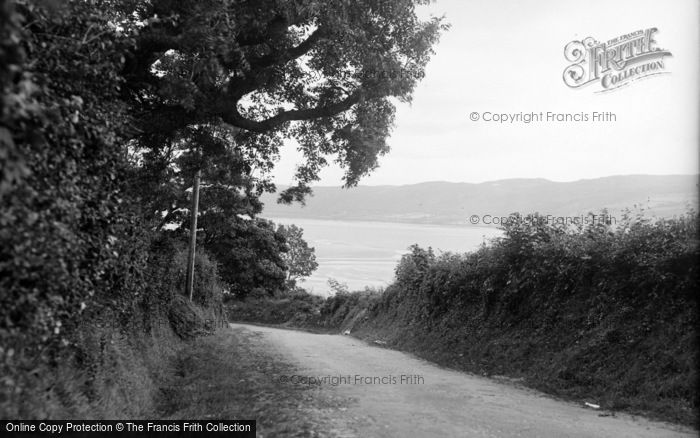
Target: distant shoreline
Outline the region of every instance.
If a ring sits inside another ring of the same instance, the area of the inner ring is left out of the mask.
[[[468,222],[468,218],[463,222],[423,222],[394,219],[383,219],[379,218],[375,219],[357,218],[318,217],[288,215],[284,216],[276,215],[266,215],[264,214],[259,217],[275,222],[299,220],[310,221],[343,222],[365,223],[369,225],[374,224],[390,224],[413,225],[440,227],[471,228],[475,229],[484,228],[492,230],[501,228],[500,226],[492,225],[473,225]]]
[[[602,213],[603,209],[620,221],[626,209],[633,215],[643,212],[645,217],[671,218],[681,216],[688,212],[688,208],[698,209],[698,175],[675,175],[671,176],[622,176],[562,183],[538,179],[507,180],[480,184],[437,182],[402,186],[360,186],[350,189],[315,186],[304,207],[298,204],[284,205],[277,203],[277,194],[265,194],[260,198],[264,205],[263,216],[342,221],[383,222],[463,227],[482,226],[494,228],[493,224],[470,222],[473,217],[507,217],[515,211],[525,215],[538,212],[542,216],[575,217]]]

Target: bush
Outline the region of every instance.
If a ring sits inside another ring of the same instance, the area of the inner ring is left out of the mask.
[[[273,223],[263,219],[245,220],[237,219],[229,222],[222,233],[214,238],[206,238],[203,246],[220,264],[220,276],[230,288],[230,292],[239,298],[243,298],[254,290],[264,291],[268,295],[272,295],[276,291],[285,289],[286,267],[280,255],[286,250],[284,236],[276,230]]]
[[[431,251],[412,246],[396,268],[396,281],[380,296],[340,293],[326,301],[322,309],[323,322],[351,327],[362,336],[385,339],[391,344],[448,365],[479,373],[525,377],[530,385],[560,395],[581,398],[596,398],[604,407],[643,411],[668,420],[694,423],[698,406],[696,354],[698,256],[697,213],[691,212],[681,218],[653,221],[628,214],[616,225],[594,223],[571,226],[548,223],[543,217],[514,215],[504,228],[504,235],[472,253],[434,255]]]
[[[302,288],[296,288],[291,291],[279,292],[271,297],[265,290],[258,294],[249,294],[245,299],[235,298],[230,298],[226,300],[227,313],[230,320],[237,322],[250,322],[268,324],[284,324],[297,327],[315,328],[319,326],[320,308],[323,302],[323,298],[310,294]]]
[[[218,265],[209,255],[206,251],[200,248],[196,251],[195,258],[194,280],[193,287],[193,301],[200,306],[208,308],[221,308],[223,301],[223,293],[224,287],[218,273]],[[186,245],[177,242],[173,258],[173,268],[170,275],[173,282],[172,290],[173,290],[185,295],[188,258],[188,249]]]
[[[349,292],[346,287],[338,286],[337,282],[331,284],[337,292],[326,299],[320,309],[320,325],[327,328],[340,329],[352,329],[354,325],[365,318],[366,313],[373,308],[379,300],[384,291],[380,289],[367,288],[363,291]]]

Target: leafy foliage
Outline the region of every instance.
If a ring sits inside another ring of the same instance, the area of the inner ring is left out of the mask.
[[[283,138],[295,138],[306,159],[297,172],[298,185],[281,195],[282,201],[302,200],[329,156],[335,156],[338,163],[346,168],[345,184],[352,185],[377,166],[377,157],[389,151],[386,141],[393,122],[394,108],[390,98],[409,101],[441,31],[447,28],[439,17],[422,22],[416,17],[415,8],[427,0],[298,1],[266,0],[262,2],[237,2],[225,0],[209,0],[198,2],[173,2],[168,0],[139,3],[134,12],[142,20],[149,20],[138,37],[138,49],[129,56],[126,70],[131,97],[145,110],[139,118],[146,148],[176,134],[187,126],[224,123],[242,129],[238,145],[268,164],[276,158]]]
[[[298,280],[311,275],[317,269],[318,265],[316,261],[315,250],[313,247],[309,247],[307,242],[303,238],[303,229],[295,225],[284,226],[280,225],[276,231],[284,237],[289,249],[281,255],[287,267],[287,280],[292,283],[292,288]]]
[[[0,98],[0,200],[14,183],[27,175],[28,171],[25,161],[21,155],[13,137],[13,132],[17,131],[25,136],[34,133],[27,125],[31,117],[39,113],[33,94],[36,87],[29,73],[24,71],[24,66],[26,54],[20,43],[23,36],[22,25],[22,16],[16,12],[13,2],[6,0],[1,0],[0,5],[0,81],[2,87],[2,94]]]
[[[96,320],[109,321],[112,327],[143,327],[138,317],[148,303],[149,288],[167,287],[165,278],[159,278],[160,266],[151,265],[150,234],[139,219],[138,208],[124,193],[124,177],[129,173],[124,144],[132,126],[121,98],[123,54],[134,46],[127,27],[116,28],[112,1],[44,2],[3,2],[2,97],[1,155],[3,170],[0,192],[2,207],[0,214],[0,333],[0,409],[10,417],[34,417],[47,415],[46,407],[27,406],[25,402],[51,396],[37,385],[39,369],[50,375],[55,364],[69,362],[71,357],[93,357],[98,363],[104,350],[82,355],[81,334],[93,328]]]
[[[215,235],[204,234],[203,246],[212,253],[220,265],[220,276],[230,287],[230,292],[239,297],[244,297],[256,289],[263,289],[267,295],[285,288],[286,266],[281,254],[286,250],[285,240],[283,235],[276,231],[273,222],[262,219],[247,220],[236,218],[229,220],[227,228],[222,227],[223,232]]]
[[[350,293],[349,286],[345,283],[343,283],[333,278],[329,278],[327,283],[333,295],[345,295]]]
[[[3,208],[0,214],[0,287],[3,291],[2,306],[7,317],[2,319],[3,334],[19,334],[43,340],[61,339],[61,333],[71,316],[99,298],[114,300],[109,291],[119,290],[139,280],[128,274],[130,268],[143,262],[143,254],[138,253],[139,245],[131,241],[142,233],[129,209],[122,208],[121,178],[126,162],[117,141],[125,132],[129,120],[116,98],[122,82],[118,73],[123,58],[122,54],[133,42],[109,27],[112,17],[104,10],[97,12],[93,9],[100,2],[75,2],[64,8],[44,9],[30,3],[22,4],[19,11],[22,20],[27,23],[23,48],[30,63],[13,66],[18,71],[15,85],[24,91],[24,95],[6,94],[3,98],[14,105],[15,122],[10,124],[15,152],[26,171],[23,178],[11,178],[3,193]]]

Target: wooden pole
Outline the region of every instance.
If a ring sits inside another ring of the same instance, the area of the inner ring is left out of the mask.
[[[191,302],[193,299],[194,270],[195,262],[196,240],[199,194],[201,174],[201,170],[198,170],[195,175],[192,195],[191,218],[190,238],[188,258],[186,294]]]

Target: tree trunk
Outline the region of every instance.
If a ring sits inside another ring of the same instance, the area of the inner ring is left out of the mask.
[[[191,302],[193,299],[194,270],[195,262],[196,240],[199,195],[199,190],[201,175],[201,170],[198,170],[195,175],[192,195],[191,218],[190,240],[188,258],[186,294]]]

